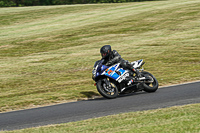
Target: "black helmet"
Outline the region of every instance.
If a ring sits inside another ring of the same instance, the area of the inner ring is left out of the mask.
[[[103,59],[104,57],[104,59],[108,57],[109,57],[109,56],[111,52],[111,46],[110,45],[107,45],[103,46],[100,50],[100,52]]]

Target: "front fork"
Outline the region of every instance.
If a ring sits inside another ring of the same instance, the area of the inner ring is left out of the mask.
[[[114,91],[114,87],[113,89],[114,85],[113,87],[110,82],[107,78],[102,79],[103,83],[104,81],[103,87],[106,91],[112,93]]]
[[[103,83],[107,84],[105,85],[110,88],[111,86],[110,82],[105,78],[101,80],[105,82]]]

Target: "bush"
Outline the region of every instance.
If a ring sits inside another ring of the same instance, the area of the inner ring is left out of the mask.
[[[96,3],[117,3],[132,2],[149,1],[154,1],[152,0],[0,0],[0,7],[4,7],[19,6],[30,6],[47,5],[56,5],[73,4],[79,4]]]
[[[0,1],[0,7],[4,7],[5,5],[6,4],[2,1]]]
[[[0,7],[11,7],[16,6],[16,3],[12,2],[14,1],[4,0],[0,0]]]

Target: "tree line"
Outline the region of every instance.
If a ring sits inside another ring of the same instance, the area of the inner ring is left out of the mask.
[[[81,4],[98,3],[118,3],[129,2],[133,2],[150,1],[154,1],[152,0],[0,0],[0,7],[12,7],[29,6],[34,6],[51,5],[57,5],[74,4]]]

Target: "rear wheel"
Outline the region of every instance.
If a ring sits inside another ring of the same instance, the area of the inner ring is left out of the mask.
[[[106,79],[102,80],[99,80],[97,83],[97,89],[100,94],[104,97],[110,99],[116,98],[118,95],[118,90],[117,86],[113,81],[109,81]],[[108,81],[105,81],[106,80]]]
[[[147,80],[145,80],[143,85],[144,87],[144,91],[149,92],[155,92],[158,88],[159,84],[158,86],[158,81],[157,80],[151,73],[143,71],[144,72],[141,72],[143,76],[147,78]]]

